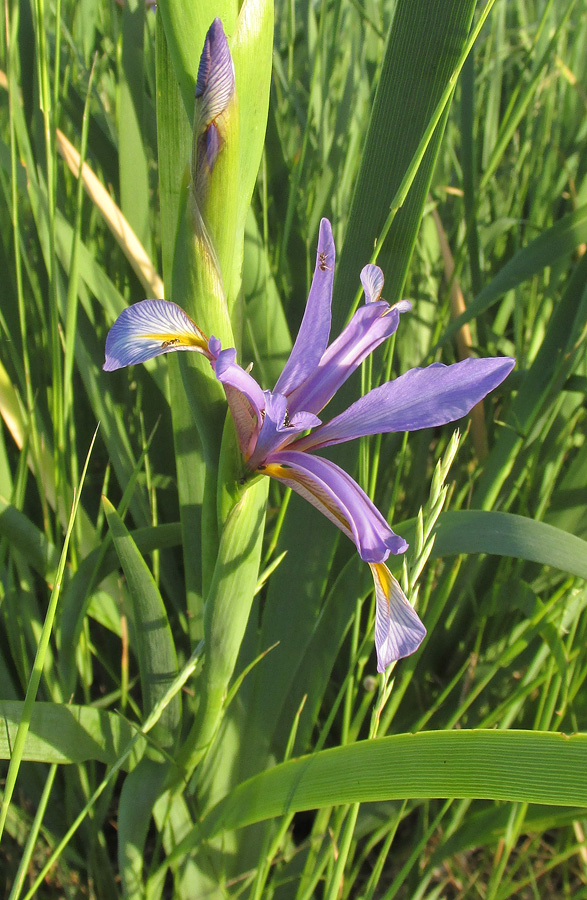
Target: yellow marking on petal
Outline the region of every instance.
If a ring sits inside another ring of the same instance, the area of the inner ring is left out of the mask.
[[[271,477],[292,479],[293,474],[292,470],[276,463],[271,463],[258,467],[263,473]]]
[[[166,333],[151,333],[142,335],[143,338],[160,342],[164,348],[183,346],[193,346],[205,350],[208,348],[208,342],[203,337],[197,336],[188,332],[179,334],[175,332],[170,332]]]
[[[343,515],[338,507],[333,503],[332,499],[326,491],[319,490],[315,482],[309,477],[305,477],[292,468],[276,463],[269,463],[259,468],[259,471],[266,475],[298,484],[309,494],[313,497],[327,509],[330,516],[340,522],[346,532],[352,531],[347,518]]]
[[[369,562],[368,564],[371,570],[375,582],[378,583],[381,590],[385,596],[389,605],[390,590],[392,585],[392,579],[395,580],[391,574],[385,563],[373,563]]]

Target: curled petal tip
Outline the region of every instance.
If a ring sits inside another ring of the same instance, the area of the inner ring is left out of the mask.
[[[160,355],[177,350],[194,350],[209,355],[207,338],[184,311],[173,302],[162,300],[145,300],[128,307],[123,311],[109,331],[106,341],[104,371],[113,371],[126,366],[141,363]]]
[[[377,266],[373,264],[369,264],[362,269],[360,277],[365,295],[365,303],[371,303],[379,300],[384,286],[384,276],[382,270]]]

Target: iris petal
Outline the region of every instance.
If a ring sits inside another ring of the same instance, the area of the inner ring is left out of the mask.
[[[278,393],[266,391],[264,415],[262,425],[258,435],[254,451],[247,460],[249,468],[255,469],[271,456],[274,451],[285,446],[298,435],[309,428],[315,427],[320,424],[320,420],[312,414],[303,412],[295,415],[290,419],[285,396]]]
[[[233,347],[219,352],[213,365],[216,376],[224,388],[231,414],[235,423],[239,444],[245,461],[248,460],[256,445],[262,425],[266,399],[263,391],[254,378],[236,362],[236,351]],[[214,343],[212,338],[210,344]]]
[[[513,359],[505,357],[492,359],[467,359],[449,366],[437,363],[425,368],[414,368],[399,377],[376,388],[350,406],[347,410],[295,444],[297,450],[312,450],[373,434],[392,432],[410,431],[439,426],[459,419],[505,379],[516,363]]]
[[[181,308],[174,303],[163,300],[144,300],[125,309],[120,315],[108,333],[106,344],[106,359],[103,367],[105,371],[112,371],[127,366],[144,362],[159,355],[178,350],[190,350],[199,351],[210,357],[208,349],[208,340],[204,334]]]
[[[215,375],[223,385],[229,384],[245,395],[257,412],[259,419],[261,419],[261,413],[264,409],[266,400],[265,394],[255,379],[236,362],[236,351],[233,347],[220,351],[214,366]]]
[[[303,319],[291,354],[275,386],[274,392],[288,395],[315,370],[328,344],[331,324],[331,306],[335,256],[335,249],[330,222],[326,219],[321,219],[315,270]],[[296,410],[302,408],[297,405]]]
[[[376,602],[375,641],[377,656],[377,670],[382,673],[392,662],[412,654],[420,645],[426,634],[426,629],[396,580],[387,567],[382,563],[370,564],[375,586]]]
[[[405,552],[408,546],[405,540],[393,532],[386,521],[362,489],[345,471],[329,460],[294,451],[285,450],[272,453],[262,471],[266,474],[281,481],[301,495],[347,535],[355,543],[362,559],[368,562],[381,562],[387,558],[390,552],[397,554]]]
[[[319,413],[334,395],[339,388],[357,368],[380,344],[394,333],[398,327],[400,315],[397,308],[392,308],[384,301],[373,301],[359,308],[341,334],[327,349],[320,360],[319,365],[314,368],[308,378],[295,389],[288,398],[290,411],[304,410]]]
[[[383,271],[377,266],[373,264],[369,264],[362,269],[360,277],[365,295],[365,303],[375,302],[379,300],[383,289],[384,281]]]

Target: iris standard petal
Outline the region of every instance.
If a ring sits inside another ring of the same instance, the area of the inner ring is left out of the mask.
[[[177,350],[193,350],[201,352],[209,357],[208,340],[204,334],[184,311],[173,302],[162,300],[144,300],[125,309],[120,315],[108,333],[105,350],[106,359],[103,367],[105,371],[112,371],[129,365],[141,363],[162,354]]]
[[[288,396],[317,366],[328,344],[331,324],[331,306],[335,256],[335,247],[330,222],[323,217],[320,224],[316,263],[312,284],[301,325],[293,348],[273,391]]]
[[[426,629],[396,580],[387,567],[382,563],[370,564],[375,586],[376,602],[375,639],[377,658],[377,669],[381,674],[394,661],[412,654],[420,645],[426,634]]]
[[[369,303],[359,308],[338,338],[331,344],[323,355],[318,366],[314,368],[309,376],[288,398],[290,412],[303,409],[318,414],[334,395],[339,388],[351,375],[370,353],[397,330],[400,314],[397,308],[391,308],[383,301]]]
[[[260,471],[281,481],[302,496],[336,525],[355,543],[362,559],[368,562],[383,562],[391,552],[397,554],[405,552],[408,546],[405,540],[393,532],[386,521],[362,489],[345,471],[329,460],[294,451],[284,450],[272,454]]]
[[[308,451],[377,433],[412,431],[442,425],[459,419],[503,381],[512,370],[516,360],[504,357],[493,359],[467,359],[449,366],[437,363],[424,368],[414,368],[399,377],[376,388],[350,406],[347,410],[296,443],[296,449]]]
[[[365,294],[365,303],[375,302],[379,300],[384,286],[384,278],[382,270],[377,266],[373,264],[369,264],[362,269],[360,276],[361,283]]]

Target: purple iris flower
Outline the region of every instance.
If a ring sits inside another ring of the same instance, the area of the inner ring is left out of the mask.
[[[369,564],[374,578],[376,597],[375,639],[378,671],[383,672],[390,663],[416,651],[427,631],[385,563],[389,554],[402,554],[409,545],[394,532],[361,487],[338,465],[313,451],[360,437],[379,433],[411,431],[438,426],[459,419],[505,379],[515,364],[513,358],[470,359],[448,366],[438,363],[415,369],[372,390],[326,424],[318,416],[340,387],[372,351],[396,331],[402,313],[412,308],[406,300],[391,306],[381,298],[384,278],[376,265],[367,265],[360,274],[366,303],[358,309],[340,335],[329,345],[335,252],[330,222],[321,220],[315,270],[306,309],[292,352],[273,390],[263,390],[252,376],[237,363],[235,349],[222,349],[217,338],[208,339],[175,303],[149,299],[124,310],[107,336],[105,369],[109,371],[174,350],[194,350],[205,355],[223,386],[234,422],[245,465],[251,472],[272,476],[304,497],[354,542],[362,559]]]

